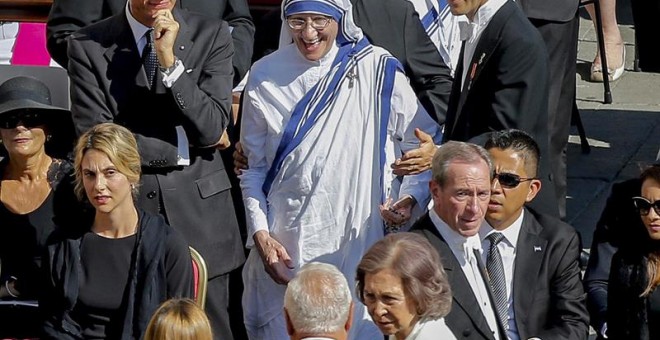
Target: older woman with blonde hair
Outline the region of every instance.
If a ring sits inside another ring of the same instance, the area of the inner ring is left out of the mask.
[[[87,200],[96,210],[90,227],[78,233],[62,233],[53,244],[48,246],[48,252],[44,265],[47,269],[46,291],[40,303],[46,317],[42,339],[138,339],[142,337],[151,316],[161,303],[171,297],[192,297],[192,264],[188,247],[179,234],[167,225],[163,217],[147,213],[136,208],[134,201],[141,172],[137,143],[132,133],[124,127],[111,123],[95,125],[80,137],[75,149],[75,162],[76,192],[79,198]]]
[[[405,232],[388,235],[373,245],[362,258],[357,270],[357,296],[366,306],[374,322],[385,335],[389,335],[389,340],[424,340],[439,339],[448,340],[457,339],[445,324],[444,317],[449,313],[452,298],[449,283],[437,252],[423,236]]]
[[[163,303],[153,315],[145,333],[144,340],[213,340],[210,323],[208,318],[204,311],[191,299],[170,299]]]

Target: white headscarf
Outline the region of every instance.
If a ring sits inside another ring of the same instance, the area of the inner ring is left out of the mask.
[[[354,23],[352,5],[350,0],[283,0],[281,7],[281,15],[282,25],[280,33],[280,48],[293,43],[293,39],[286,21],[286,17],[298,13],[316,13],[332,17],[339,23],[339,31],[336,40],[336,44],[340,46],[349,43],[355,43],[361,40],[363,36],[363,31]]]

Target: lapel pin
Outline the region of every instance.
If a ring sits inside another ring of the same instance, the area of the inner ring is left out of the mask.
[[[194,70],[192,69],[188,69],[187,68],[186,73],[190,73]]]
[[[475,75],[476,75],[477,63],[474,63],[472,66],[470,74],[470,80],[474,79]]]
[[[182,50],[186,49],[185,48],[185,46],[184,45],[180,45],[179,49]]]
[[[543,249],[539,246],[534,246],[533,250],[535,251],[533,252],[541,252],[542,250]]]
[[[486,54],[484,53],[482,53],[479,59],[478,64],[482,64],[482,63],[484,59]]]

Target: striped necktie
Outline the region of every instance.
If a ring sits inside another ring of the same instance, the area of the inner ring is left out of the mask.
[[[493,293],[493,297],[497,313],[500,319],[505,331],[508,330],[508,300],[506,290],[506,282],[503,264],[501,256],[497,246],[505,237],[500,233],[496,232],[487,236],[487,238],[490,242],[490,247],[487,259],[487,269],[490,279],[490,283]]]

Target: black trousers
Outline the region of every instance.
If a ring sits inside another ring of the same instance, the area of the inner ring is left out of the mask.
[[[543,20],[531,19],[531,21],[541,34],[545,42],[549,57],[549,77],[550,81],[548,102],[549,108],[548,112],[549,138],[549,159],[558,202],[559,213],[560,219],[565,219],[566,215],[567,174],[566,151],[571,123],[572,110],[576,92],[576,70],[579,18],[577,12],[573,20],[566,22],[552,22]]]

